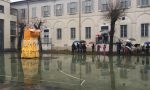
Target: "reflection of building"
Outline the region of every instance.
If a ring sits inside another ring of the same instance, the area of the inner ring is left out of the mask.
[[[127,76],[127,68],[120,68],[120,77],[125,79],[129,78]]]
[[[41,38],[52,38],[52,43],[53,49],[64,49],[64,46],[65,47],[69,48],[74,40],[78,40],[80,35],[79,34],[79,23],[78,25],[79,19],[79,10],[78,6],[79,6],[78,2],[79,0],[41,0],[32,0],[34,1],[29,3],[29,16],[30,21],[34,21],[36,17],[47,21],[45,26],[47,26],[44,28],[49,30],[48,34],[49,36],[43,31],[46,35]],[[150,13],[149,11],[150,7],[150,3],[142,3],[149,0],[121,0],[121,7],[126,8],[127,8],[126,12],[126,16],[121,17],[116,23],[115,34],[114,39],[117,40],[118,38],[125,39],[133,37],[136,38],[137,43],[143,43],[144,41],[148,41],[150,40],[149,35],[150,37],[149,29],[150,31],[150,24],[149,26],[150,20]],[[91,41],[95,41],[96,36],[97,34],[101,34],[103,33],[99,31],[101,31],[105,32],[110,25],[110,21],[104,19],[104,12],[107,10],[108,0],[81,0],[81,13],[81,39],[87,41],[87,43]],[[28,10],[27,7],[27,3],[24,1],[19,2],[11,3],[11,7],[18,9],[20,15],[19,15],[22,21],[27,21],[27,14]],[[46,45],[43,47],[47,47]]]
[[[87,74],[91,73],[92,69],[91,71],[91,63],[90,62],[86,62],[86,66],[85,64],[86,70],[85,69],[86,73]]]
[[[0,54],[0,82],[1,84],[5,82],[5,64],[4,55],[2,54]]]
[[[16,46],[17,42],[16,44],[17,41],[15,40],[17,39],[16,34],[17,33],[16,30],[16,23],[17,19],[16,14],[17,16],[17,12],[16,10],[11,8],[10,10],[10,4],[9,0],[0,0],[0,50],[12,48],[12,49],[16,48],[17,44]]]

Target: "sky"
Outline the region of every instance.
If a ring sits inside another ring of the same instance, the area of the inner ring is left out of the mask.
[[[12,2],[21,1],[23,0],[10,0]]]

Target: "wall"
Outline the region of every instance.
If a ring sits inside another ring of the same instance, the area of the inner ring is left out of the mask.
[[[42,19],[40,20],[46,21],[46,25],[50,32],[52,40],[53,47],[51,48],[56,49],[70,49],[70,47],[73,41],[78,40],[79,40],[79,16],[78,11],[76,15],[68,15],[67,12],[67,3],[73,0],[66,0],[66,2],[62,1],[64,0],[59,0],[57,1],[50,1],[36,2],[30,3],[29,12],[30,10],[30,22],[36,21],[31,18],[32,11],[32,7],[34,7],[38,6],[37,9],[37,18]],[[140,34],[141,33],[140,26],[141,23],[150,23],[150,18],[149,20],[150,14],[150,7],[140,8],[137,5],[136,0],[131,0],[131,7],[125,11],[125,20],[121,20],[121,18],[116,22],[115,33],[115,37],[120,39],[120,25],[128,25],[128,30],[127,32],[128,34],[126,38],[121,38],[121,39],[125,40],[129,38],[134,38],[136,39],[136,43],[143,43],[146,41],[150,41],[150,37],[142,38]],[[106,24],[110,25],[110,21],[104,18],[105,13],[101,11],[98,10],[98,0],[94,0],[94,9],[93,13],[86,14],[80,13],[82,14],[81,21],[81,38],[82,40],[86,40],[87,44],[89,44],[88,46],[91,47],[91,45],[88,43],[91,41],[95,41],[96,34],[100,33],[100,26]],[[54,5],[56,4],[64,4],[64,12],[63,16],[54,16]],[[46,18],[41,17],[41,6],[45,6],[46,5],[50,5],[51,9],[50,17],[46,17]],[[91,39],[85,39],[85,27],[91,27],[92,29],[91,35]],[[71,40],[70,37],[70,29],[71,27],[75,27],[77,31],[76,32],[76,38],[75,40]],[[14,7],[18,9],[25,8],[27,8],[26,2],[21,4],[12,4],[12,7]],[[61,40],[57,40],[56,34],[57,32],[57,28],[61,28],[62,30],[62,38]],[[78,0],[74,0],[72,1],[77,1],[78,3]],[[149,27],[150,29],[150,24]]]

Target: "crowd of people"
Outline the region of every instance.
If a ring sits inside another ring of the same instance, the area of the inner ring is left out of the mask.
[[[121,41],[117,41],[119,42],[116,42],[117,50],[117,54],[143,54],[148,55],[149,53],[149,48],[150,48],[149,44],[142,44],[144,45],[137,44],[133,44],[130,42],[126,42],[124,45]]]
[[[132,44],[132,42],[125,42],[125,43],[119,40],[119,41],[115,43],[116,47],[116,50],[117,54],[124,54],[122,55],[131,54],[139,54],[148,55],[150,51],[149,52],[150,47],[149,44],[142,44],[144,45],[136,44]],[[86,53],[87,49],[87,45],[86,43],[82,43],[78,42],[79,43],[73,43],[72,46],[72,53]],[[97,44],[93,43],[92,45],[91,43],[91,52],[93,53],[95,52],[100,53],[100,52],[104,54],[102,55],[106,55],[106,48],[107,44]]]
[[[87,49],[87,47],[85,43],[73,43],[72,46],[72,53],[86,53]],[[103,50],[103,54],[106,54],[106,44],[102,45],[98,44],[97,45],[93,43],[91,46],[91,50],[93,54],[95,52],[100,53],[102,50],[100,49],[104,49]]]
[[[78,52],[79,53],[85,53],[86,52],[86,48],[87,48],[85,43],[76,43],[78,44],[73,43],[72,46],[72,53]]]

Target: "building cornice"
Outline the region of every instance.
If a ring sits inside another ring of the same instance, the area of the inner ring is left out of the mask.
[[[10,0],[0,0],[4,2],[10,3]]]
[[[59,1],[57,0],[22,0],[24,1],[11,2],[11,6],[12,5],[24,4],[28,1],[29,3],[38,2],[46,2],[50,1],[48,2],[53,1]]]

